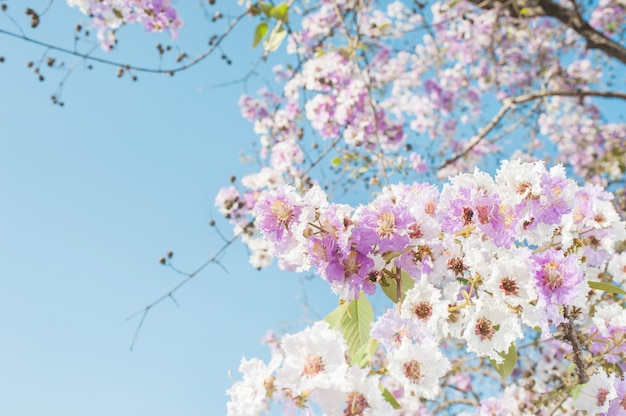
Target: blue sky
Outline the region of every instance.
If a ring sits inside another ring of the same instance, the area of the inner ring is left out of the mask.
[[[182,279],[156,261],[169,250],[173,250],[175,265],[190,272],[214,254],[224,243],[207,222],[219,218],[212,198],[232,173],[240,177],[255,167],[240,164],[239,151],[247,152],[255,139],[251,125],[240,117],[237,101],[244,88],[242,84],[216,89],[205,87],[243,77],[259,55],[251,49],[252,27],[249,23],[227,40],[224,49],[235,64],[228,68],[216,54],[198,67],[172,77],[139,74],[139,82],[116,78],[116,68],[97,64],[88,72],[80,62],[63,89],[64,108],[52,105],[50,99],[63,72],[48,71],[42,84],[26,66],[28,60],[38,61],[44,49],[2,36],[0,53],[6,60],[0,67],[0,329],[0,414],[16,416],[47,415],[225,415],[226,389],[230,386],[229,369],[235,379],[241,356],[268,358],[268,350],[258,342],[267,329],[288,330],[303,327],[312,315],[304,310],[301,298],[305,289],[312,306],[325,315],[337,302],[323,282],[302,280],[273,268],[259,273],[247,264],[247,253],[241,244],[234,244],[220,259],[228,272],[213,264],[175,295],[180,308],[168,300],[149,313],[133,352],[128,351],[138,321],[125,318],[165,293]],[[41,28],[26,33],[71,48],[74,24],[84,18],[59,0],[42,20]],[[145,64],[158,64],[154,44],[169,41],[131,28],[122,32],[119,53],[102,56]],[[206,22],[192,5],[181,9],[188,26],[181,31],[181,43],[189,46],[190,55],[203,50],[207,39]],[[22,20],[22,4],[7,2],[14,15]],[[0,19],[0,28],[14,30],[8,19]],[[69,66],[77,59],[54,54]],[[218,220],[221,231],[230,236],[228,225]],[[250,82],[248,92],[255,92],[259,79]]]

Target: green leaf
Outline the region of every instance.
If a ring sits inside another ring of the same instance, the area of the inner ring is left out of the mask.
[[[385,279],[390,284],[386,285],[381,285],[381,288],[387,297],[395,303],[399,302],[398,301],[397,294],[397,279]],[[406,292],[414,287],[415,282],[413,278],[409,274],[402,270],[401,277],[401,291],[403,298]]]
[[[258,8],[268,17],[270,17],[272,9],[274,8],[271,3],[259,2],[258,4]]]
[[[329,325],[331,329],[338,330],[341,328],[341,321],[350,303],[341,303],[337,308],[327,315],[324,319]]]
[[[273,6],[269,13],[269,17],[275,18],[277,20],[286,23],[288,23],[288,13],[289,7],[287,3],[284,2],[274,7]]]
[[[401,409],[401,405],[399,403],[390,391],[386,388],[381,385],[379,385],[379,389],[381,390],[383,396],[388,403],[396,410]]]
[[[331,160],[331,164],[333,167],[337,167],[341,164],[342,160],[340,157],[336,157]]]
[[[362,345],[356,353],[352,358],[352,364],[356,364],[361,368],[368,366],[371,362],[373,356],[380,345],[375,339],[371,338],[366,344]]]
[[[577,384],[573,389],[571,393],[572,398],[575,400],[577,399],[581,392],[583,387],[586,385],[581,384]]]
[[[271,52],[277,50],[285,37],[287,33],[284,28],[277,29],[275,28],[272,32],[269,37],[266,41],[264,45],[265,50]]]
[[[253,45],[253,49],[255,47],[262,41],[266,34],[268,30],[268,25],[266,22],[262,22],[257,25],[257,26],[254,33]]]
[[[606,291],[604,292],[626,295],[626,291],[620,288],[609,283],[601,282],[590,281],[588,284],[590,288],[597,290]]]
[[[347,344],[350,356],[355,356],[359,349],[369,341],[370,337],[370,328],[371,324],[374,320],[374,315],[372,306],[366,296],[362,295],[359,299],[353,300],[349,305],[341,322],[341,329]]]
[[[494,360],[489,360],[494,368],[501,376],[504,380],[510,375],[511,375],[515,367],[517,360],[517,353],[516,348],[514,342],[509,348],[508,353],[499,353],[505,359],[501,364],[497,364]]]
[[[324,318],[332,329],[340,329],[348,347],[348,351],[351,357],[356,357],[360,349],[370,341],[370,326],[374,319],[373,309],[367,297],[362,295],[360,298],[343,304],[338,307],[332,312]]]

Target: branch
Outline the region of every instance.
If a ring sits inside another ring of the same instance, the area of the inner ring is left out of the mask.
[[[243,18],[249,14],[247,10],[235,18],[224,31],[223,33],[214,40],[209,49],[188,63],[179,67],[168,69],[149,68],[125,64],[106,59],[93,56],[88,53],[83,53],[54,45],[29,37],[25,35],[5,30],[0,28],[0,34],[15,38],[56,51],[81,58],[91,61],[117,67],[123,67],[127,70],[131,70],[139,72],[165,74],[173,75],[174,73],[183,71],[201,62],[215,51],[226,37]]]
[[[538,0],[538,5],[542,8],[545,15],[555,18],[574,30],[585,39],[588,49],[598,49],[604,52],[608,55],[626,64],[626,48],[594,28],[578,14],[575,10],[571,10],[549,0]]]
[[[573,324],[574,320],[572,316],[566,314],[567,322],[560,324],[564,332],[564,338],[569,342],[572,347],[573,353],[573,361],[576,366],[576,370],[579,384],[586,384],[589,380],[586,370],[586,366],[582,357],[582,348],[578,334]]]
[[[567,27],[572,29],[585,39],[588,49],[598,49],[603,51],[609,56],[614,58],[626,64],[626,48],[611,39],[601,32],[595,29],[585,20],[582,17],[578,11],[569,9],[556,3],[551,0],[507,0],[503,1],[495,0],[468,0],[478,7],[486,10],[490,10],[499,7],[505,7],[513,17],[524,18],[543,17],[551,17],[557,19]]]
[[[454,163],[463,157],[484,139],[490,131],[494,129],[510,109],[514,109],[515,105],[541,98],[552,96],[579,97],[594,96],[606,98],[616,98],[626,100],[626,93],[622,92],[608,91],[580,90],[555,90],[553,91],[546,91],[536,92],[512,98],[503,99],[503,105],[498,112],[487,125],[482,128],[477,136],[475,136],[463,150],[445,161],[445,162],[437,168],[440,170]]]
[[[126,318],[127,321],[141,314],[141,318],[134,335],[129,349],[132,351],[147,315],[153,307],[159,304],[168,298],[171,298],[176,303],[172,295],[184,286],[200,272],[210,264],[218,261],[217,258],[220,255],[244,233],[248,227],[247,225],[243,230],[225,242],[225,243],[213,256],[191,273],[186,275],[185,279],[180,282],[166,293],[149,304],[139,311]]]

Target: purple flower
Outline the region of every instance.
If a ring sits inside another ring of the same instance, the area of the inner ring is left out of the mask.
[[[270,192],[261,197],[255,208],[255,213],[257,217],[256,222],[259,229],[263,234],[267,238],[273,243],[280,244],[286,241],[291,234],[290,227],[299,216],[301,211],[300,202],[300,198],[291,187],[286,187]]]
[[[562,305],[571,305],[583,289],[583,274],[579,266],[578,260],[572,256],[565,257],[562,252],[554,249],[551,249],[533,256],[533,260],[536,264],[535,273],[535,280],[537,284],[538,293],[547,307],[547,316],[556,323],[560,322],[558,307]]]

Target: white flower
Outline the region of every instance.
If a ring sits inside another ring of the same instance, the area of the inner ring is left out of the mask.
[[[608,376],[602,369],[591,377],[588,383],[583,386],[579,395],[574,401],[574,408],[577,410],[584,410],[591,414],[595,414],[608,411],[609,402],[617,396],[616,390],[614,384],[615,376]]]
[[[67,4],[71,7],[73,7],[78,6],[83,14],[87,14],[89,10],[89,0],[67,0]]]
[[[472,312],[471,317],[463,334],[463,338],[467,341],[467,351],[476,353],[480,356],[486,356],[494,360],[498,363],[503,363],[503,358],[499,353],[503,352],[506,353],[513,342],[517,339],[522,337],[521,329],[516,316],[507,308],[501,304],[493,301],[483,302],[476,300],[476,307]]]
[[[276,378],[276,385],[278,389],[290,389],[294,397],[318,388],[323,389],[333,389],[342,388],[346,382],[346,373],[348,366],[345,360],[345,355],[347,347],[341,333],[330,329],[326,321],[320,321],[313,326],[295,334],[284,336],[281,345],[285,358],[282,368],[278,370]]]
[[[267,410],[268,406],[266,398],[271,396],[274,388],[273,383],[274,379],[272,373],[280,364],[282,356],[278,355],[274,355],[268,365],[258,359],[254,358],[250,360],[243,358],[239,367],[239,371],[243,374],[243,380],[234,383],[226,392],[227,395],[231,396],[231,400],[227,403],[227,412],[228,416],[253,416]]]
[[[405,390],[405,395],[412,395],[429,399],[434,399],[440,390],[439,379],[444,376],[451,366],[449,360],[442,354],[434,343],[418,345],[411,342],[405,339],[399,348],[393,351],[388,354],[388,366],[389,374],[400,382]]]
[[[270,189],[275,189],[283,185],[284,185],[284,179],[280,172],[264,166],[260,171],[255,173],[244,176],[241,180],[241,184],[245,187],[249,189],[255,190],[267,188]]]
[[[393,414],[393,409],[389,403],[384,399],[378,386],[380,381],[380,375],[368,376],[369,369],[353,366],[348,369],[347,376],[347,381],[344,387],[344,391],[320,389],[318,389],[309,396],[313,400],[324,410],[324,414],[329,416],[333,415],[342,416],[381,416]]]
[[[428,328],[430,333],[438,340],[446,337],[449,333],[447,320],[448,318],[448,302],[441,300],[442,295],[440,290],[436,288],[424,278],[416,285],[406,293],[401,308],[401,317],[414,319]]]
[[[609,330],[608,326],[619,327],[626,327],[626,309],[616,303],[612,304],[607,304],[603,303],[598,305],[595,310],[595,313],[592,319],[594,324],[597,326],[602,336],[606,337],[610,336]]]

